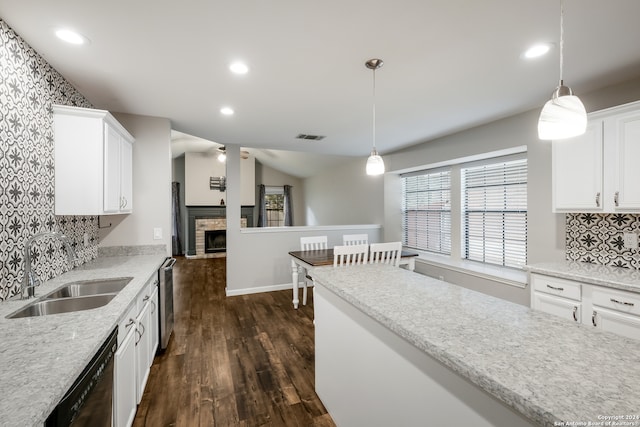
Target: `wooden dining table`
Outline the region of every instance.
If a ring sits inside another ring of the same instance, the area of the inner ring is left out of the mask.
[[[289,251],[291,261],[293,292],[293,305],[296,310],[299,305],[299,278],[301,274],[303,278],[307,275],[313,278],[312,273],[316,267],[333,265],[334,259],[334,253],[333,248],[329,249],[300,251]],[[415,258],[419,253],[403,250],[401,253],[400,266],[406,266],[407,270],[414,271],[415,267]]]

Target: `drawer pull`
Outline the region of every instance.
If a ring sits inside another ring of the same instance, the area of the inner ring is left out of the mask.
[[[574,321],[578,321],[577,317],[577,313],[578,307],[576,306],[574,306],[573,313],[573,317]]]
[[[592,316],[592,323],[594,327],[597,327],[596,318],[597,313],[594,309]]]
[[[627,302],[621,301],[619,301],[613,298],[610,298],[610,301],[614,303],[633,307],[634,305],[634,303]]]
[[[564,291],[564,288],[560,287],[554,287],[550,285],[546,284],[547,288],[549,288],[553,290],[560,291]]]

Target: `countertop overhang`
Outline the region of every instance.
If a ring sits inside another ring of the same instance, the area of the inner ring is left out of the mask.
[[[378,265],[365,265],[343,268],[321,267],[314,271],[314,282],[337,295],[399,336],[534,422],[546,426],[561,425],[555,423],[584,421],[601,422],[605,416],[638,415],[640,408],[640,342],[580,325],[516,304],[402,269]]]
[[[36,289],[36,296],[40,297],[68,282],[79,280],[132,276],[132,280],[112,301],[100,308],[69,313],[7,320],[7,315],[35,300],[0,301],[0,327],[2,344],[0,348],[0,383],[4,395],[0,402],[0,424],[10,426],[42,426],[47,417],[94,355],[100,346],[135,302],[138,295],[164,261],[165,254],[103,257],[83,265],[46,282]]]

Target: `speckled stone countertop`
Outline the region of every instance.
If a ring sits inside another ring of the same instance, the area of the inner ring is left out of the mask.
[[[43,283],[36,291],[36,296],[42,296],[68,282],[79,280],[116,277],[133,277],[132,281],[111,301],[103,307],[84,311],[27,318],[9,319],[5,317],[35,299],[0,302],[0,387],[2,391],[0,402],[0,426],[42,426],[47,417],[125,314],[130,306],[135,303],[138,294],[155,274],[165,258],[164,254],[102,257],[74,269],[56,278]]]
[[[402,269],[377,264],[342,268],[323,267],[313,270],[316,284],[325,287],[403,338],[534,422],[543,426],[566,425],[561,422],[600,422],[602,416],[640,415],[640,342],[566,321],[529,308]]]
[[[640,293],[640,271],[619,267],[614,267],[574,261],[559,262],[539,263],[528,265],[525,268],[532,273],[542,274],[586,283]]]

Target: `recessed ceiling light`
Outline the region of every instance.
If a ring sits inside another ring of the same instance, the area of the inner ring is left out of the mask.
[[[232,108],[228,107],[223,107],[220,109],[220,113],[227,116],[230,116],[234,114],[234,110]]]
[[[71,44],[80,45],[86,44],[90,41],[86,37],[74,31],[67,29],[59,29],[55,31],[56,36],[60,39]]]
[[[531,59],[540,57],[546,54],[550,51],[553,46],[553,43],[540,43],[532,46],[525,51],[521,56],[526,59]]]
[[[245,63],[241,62],[235,62],[231,64],[230,64],[229,68],[232,73],[240,75],[247,74],[249,70],[248,66]]]

